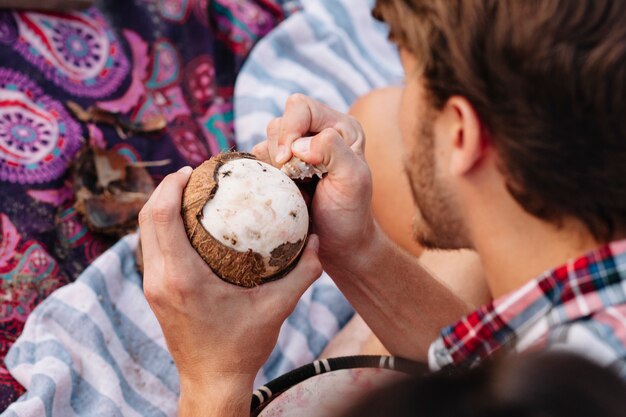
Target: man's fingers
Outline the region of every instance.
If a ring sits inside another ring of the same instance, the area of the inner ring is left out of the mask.
[[[272,164],[269,151],[269,140],[264,141],[259,143],[252,148],[251,153],[257,157],[257,159],[267,163]]]
[[[280,131],[282,122],[282,118],[278,117],[271,120],[267,127],[266,132],[267,136],[268,148],[269,163],[275,166],[279,167],[283,164],[276,161],[276,156],[279,144]]]
[[[160,192],[162,187],[162,181],[156,188],[138,215],[138,219],[140,236],[142,253],[144,265],[144,275],[150,275],[145,273],[148,271],[156,264],[151,260],[161,259],[161,254],[152,217],[152,208],[155,201],[158,201]]]
[[[358,120],[351,116],[346,116],[346,118],[336,124],[333,128],[341,135],[344,140],[356,154],[364,158],[365,150],[365,134],[361,125]]]
[[[293,94],[288,99],[285,107],[285,111],[280,124],[276,150],[270,147],[270,151],[275,153],[275,159],[277,163],[282,164],[288,161],[292,157],[291,147],[292,143],[299,138],[309,134],[319,132],[326,128],[331,128],[342,118],[347,116],[335,111],[318,101],[312,99],[302,94]]]
[[[154,223],[152,219],[152,208],[159,198],[163,183],[162,181],[153,192],[148,201],[144,206],[139,214],[139,225],[142,255],[143,257],[143,288],[145,296],[153,310],[159,301],[161,293],[159,290],[159,278],[163,269],[163,259],[155,229]]]
[[[267,138],[271,141],[272,140],[277,140],[280,132],[280,128],[282,120],[282,118],[280,117],[276,117],[269,122],[266,131]]]
[[[192,169],[189,167],[185,167],[177,172],[169,175],[164,179],[160,185],[161,189],[157,197],[150,207],[152,223],[153,223],[161,252],[164,257],[176,258],[184,255],[187,250],[191,247],[184,229],[181,215],[182,193],[189,179]]]
[[[282,116],[277,139],[275,145],[270,145],[270,150],[274,157],[275,162],[279,165],[285,164],[291,157],[291,143],[298,138],[303,136],[312,130],[312,122],[311,107],[313,104],[309,98],[301,94],[295,94],[290,96],[287,100],[283,117]]]
[[[281,140],[285,134],[298,137],[310,133],[316,133],[321,131],[326,128],[334,128],[337,123],[350,117],[331,108],[320,102],[302,94],[293,94],[288,98],[285,109],[281,126]]]
[[[288,98],[284,114],[280,120],[275,119],[268,127],[268,136],[270,143],[270,154],[274,157],[274,162],[280,165],[289,160],[292,156],[291,149],[293,142],[304,136],[321,132],[325,129],[331,128],[338,132],[351,149],[361,157],[364,153],[365,137],[361,126],[355,118],[334,110],[322,103],[300,94],[294,94]]]
[[[326,129],[312,137],[304,137],[295,141],[292,146],[292,152],[299,158],[305,162],[315,165],[322,164],[328,169],[328,175],[332,178],[351,178],[360,173],[362,169],[368,170],[366,164],[362,157],[354,152],[352,147],[348,145],[340,134],[335,129]]]

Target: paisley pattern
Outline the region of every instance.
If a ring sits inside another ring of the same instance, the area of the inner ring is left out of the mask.
[[[0,180],[21,183],[39,183],[54,180],[63,174],[68,163],[80,147],[80,126],[71,118],[60,103],[43,94],[40,88],[24,76],[14,71],[0,67]]]
[[[156,42],[152,48],[152,53],[149,67],[151,71],[145,82],[146,92],[131,117],[134,122],[143,122],[160,115],[164,116],[168,122],[172,122],[176,117],[186,115],[190,113],[183,96],[182,87],[178,84],[181,70],[181,60],[175,47],[167,40],[161,40]]]
[[[10,279],[13,275],[18,274],[23,277],[28,277],[28,284],[35,285],[50,275],[59,274],[58,266],[56,262],[38,242],[28,241],[20,250],[15,252],[11,262],[7,262],[0,269],[0,280],[6,281]],[[19,305],[3,304],[0,310],[4,319],[18,319],[25,320],[29,309]],[[8,229],[10,233],[16,233],[14,227],[10,222],[6,216],[2,215],[3,229]],[[24,300],[31,302],[35,295],[28,295]],[[15,246],[6,248],[15,251]]]
[[[190,4],[194,0],[159,0],[158,3],[159,10],[164,19],[180,23],[186,21],[189,12]]]
[[[158,40],[153,46],[151,65],[152,69],[151,74],[146,82],[146,86],[152,90],[164,88],[178,81],[180,74],[180,60],[176,49],[170,41],[166,40]]]
[[[210,157],[210,153],[206,145],[199,139],[204,137],[197,125],[190,116],[178,118],[170,127],[170,133],[179,153],[195,167]]]
[[[86,97],[106,97],[119,87],[129,71],[129,63],[113,31],[105,30],[104,17],[94,9],[87,12],[63,15],[19,12],[12,14],[19,34],[19,40],[14,45],[17,51],[41,70],[43,74],[60,87],[77,96]],[[7,15],[3,19],[10,19]]]
[[[268,9],[257,3],[234,0],[214,0],[212,6],[219,12],[214,14],[214,23],[220,28],[219,33],[228,44],[230,48],[236,51],[241,51],[250,50],[256,40],[268,33],[274,26],[276,16],[281,15],[283,11],[275,5]]]
[[[61,208],[57,217],[58,225],[57,230],[61,244],[67,245],[73,247],[81,246],[89,232],[86,226],[82,221],[75,208],[71,205],[67,206]]]
[[[0,306],[0,356],[4,357],[9,348],[22,331],[25,322],[29,314],[35,306],[54,290],[70,281],[61,273],[57,262],[45,249],[41,244],[33,240],[23,241],[22,236],[8,217],[0,212],[0,230],[2,234],[2,240],[0,244],[0,294],[2,301]],[[6,370],[0,367],[0,409],[3,409],[3,400],[10,399],[14,391],[21,392],[21,387],[13,382]],[[19,281],[13,278],[19,276]]]
[[[19,38],[19,34],[16,21],[10,13],[2,13],[0,16],[0,42],[6,44],[11,45],[15,43]]]
[[[198,165],[214,153],[234,146],[232,95],[236,75],[252,45],[283,18],[281,7],[284,0],[238,0],[234,1],[182,0],[97,1],[98,7],[75,13],[40,13],[32,11],[0,10],[0,225],[2,233],[0,244],[0,413],[23,392],[1,364],[8,349],[21,332],[28,315],[51,291],[75,279],[88,264],[114,243],[116,238],[91,232],[75,209],[72,178],[68,173],[73,156],[87,143],[100,148],[114,149],[132,161],[172,161],[169,165],[152,168],[151,173],[156,180],[184,165]],[[69,99],[85,109],[97,105],[127,122],[143,123],[156,116],[167,121],[167,128],[160,133],[119,135],[114,126],[104,123],[80,123],[71,116],[65,106]]]
[[[209,143],[211,154],[219,153],[221,150],[233,148],[229,138],[234,130],[233,121],[234,123],[234,114],[232,102],[217,100],[205,115],[199,119],[202,128],[205,135],[209,135],[215,139]]]
[[[183,78],[185,95],[188,102],[193,111],[198,113],[203,114],[208,110],[215,97],[215,74],[216,76],[215,67],[212,58],[208,55],[200,55],[188,64],[185,69]]]
[[[209,21],[209,17],[208,10],[209,10],[208,3],[209,0],[192,0],[192,4],[193,12],[197,20],[203,24],[204,26],[208,26]]]

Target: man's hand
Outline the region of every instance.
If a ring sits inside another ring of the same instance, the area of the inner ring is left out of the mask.
[[[392,354],[425,361],[429,344],[437,335],[440,329],[468,311],[466,305],[421,267],[417,259],[401,250],[382,233],[374,221],[371,209],[371,175],[364,158],[364,134],[359,124],[353,117],[337,112],[301,94],[289,97],[283,116],[272,121],[267,128],[268,140],[254,147],[253,152],[257,157],[280,167],[294,155],[308,163],[325,165],[329,173],[318,183],[312,202],[312,215],[315,232],[320,236],[320,255],[324,268],[385,346]]]
[[[312,234],[298,265],[290,274],[280,280],[249,289],[238,287],[220,280],[190,245],[180,216],[182,193],[192,169],[185,168],[164,178],[140,213],[140,227],[144,264],[144,293],[161,326],[179,373],[181,385],[180,415],[190,415],[201,410],[203,415],[235,416],[249,413],[250,397],[254,377],[273,349],[282,323],[292,311],[303,292],[322,272],[317,256],[318,238]]]
[[[371,206],[372,185],[370,172],[364,158],[365,137],[361,126],[354,118],[331,109],[324,105],[305,96],[297,94],[288,99],[284,115],[271,121],[267,129],[267,140],[256,146],[252,151],[258,158],[280,167],[294,155],[303,161],[314,165],[323,164],[329,172],[318,184],[312,203],[312,215],[315,231],[320,237],[320,254],[324,262],[347,261],[347,256],[358,255],[362,246],[370,241],[375,229]]]

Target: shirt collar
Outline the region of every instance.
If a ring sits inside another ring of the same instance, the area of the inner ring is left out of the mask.
[[[550,327],[582,318],[613,305],[626,303],[626,294],[622,284],[626,283],[626,239],[605,245],[578,258],[571,260],[559,267],[545,272],[519,289],[501,297],[469,314],[453,325],[443,329],[440,336],[431,346],[429,352],[429,361],[432,368],[437,369],[452,365],[459,366],[470,366],[493,354],[504,347],[510,346],[515,338],[542,318],[549,318]]]

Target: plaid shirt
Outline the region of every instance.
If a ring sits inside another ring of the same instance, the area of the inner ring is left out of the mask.
[[[544,273],[521,288],[482,307],[441,332],[440,336],[431,346],[429,352],[429,362],[433,371],[448,366],[471,366],[501,350],[519,351],[561,347],[582,354],[603,365],[613,367],[626,379],[626,239],[603,246],[562,266]]]

